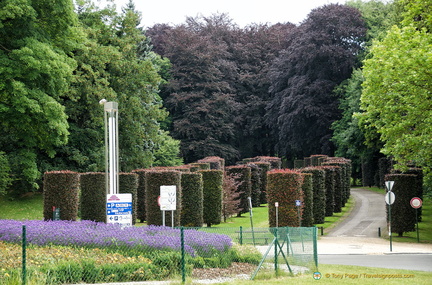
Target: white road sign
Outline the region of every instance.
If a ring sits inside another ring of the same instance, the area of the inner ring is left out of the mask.
[[[165,211],[172,211],[176,210],[176,186],[174,185],[169,185],[167,186],[163,185],[165,186],[160,186],[160,198],[158,199],[160,207],[160,210]]]
[[[107,194],[106,212],[107,218],[107,223],[115,224],[119,224],[125,226],[132,226],[132,194],[128,193],[122,194]]]
[[[387,192],[387,194],[385,196],[385,201],[388,205],[392,205],[394,203],[395,199],[395,194],[392,192]]]

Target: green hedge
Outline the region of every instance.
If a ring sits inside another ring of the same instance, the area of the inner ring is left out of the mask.
[[[335,201],[334,196],[336,179],[335,181],[336,172],[335,174],[336,168],[335,166],[322,166],[319,168],[325,170],[325,191],[326,195],[325,204],[325,216],[329,217],[333,215],[335,206]]]
[[[297,169],[304,168],[305,166],[304,160],[296,159],[298,160],[294,160],[294,168]]]
[[[145,201],[146,191],[146,178],[145,173],[150,170],[146,169],[137,169],[132,171],[132,172],[137,174],[138,176],[137,198],[136,204],[137,214],[137,218],[142,224],[146,219],[146,205]]]
[[[236,192],[240,194],[239,197],[240,202],[238,206],[238,211],[237,216],[240,217],[242,213],[247,213],[249,210],[249,202],[248,197],[251,197],[251,168],[245,165],[239,165],[235,166],[230,166],[225,168],[227,175],[234,177],[235,181],[239,183],[238,187]]]
[[[332,165],[337,166],[341,168],[341,179],[340,184],[341,182],[341,207],[344,207],[350,196],[351,179],[352,165],[351,160],[350,160],[343,158],[329,158],[324,162],[323,161],[322,165]]]
[[[84,173],[80,175],[81,199],[80,203],[81,209],[81,220],[90,220],[98,222],[106,222],[106,196],[105,177],[105,173],[97,172],[90,172],[88,173]]]
[[[403,232],[410,232],[415,230],[416,221],[415,218],[415,210],[411,207],[410,203],[411,199],[417,194],[413,190],[413,186],[415,186],[417,182],[417,176],[413,174],[389,174],[385,176],[385,181],[394,181],[394,185],[392,191],[395,195],[395,200],[391,207],[391,228],[393,233],[398,233],[399,236],[403,236]],[[389,217],[388,206],[386,206],[387,212],[387,221]]]
[[[302,174],[299,172],[287,169],[283,170],[279,170],[275,169],[268,172],[267,189],[267,194],[269,214],[269,223],[270,227],[276,227],[276,211],[275,202],[279,202],[278,217],[278,227],[299,227],[299,222],[297,208],[295,202],[297,200],[304,200],[302,188],[303,178]]]
[[[132,224],[135,224],[137,219],[137,198],[138,178],[138,174],[134,173],[119,173],[119,190],[118,190],[120,194],[127,193],[133,194],[132,195]]]
[[[261,180],[263,169],[258,166],[258,165],[254,163],[250,163],[246,165],[251,169],[251,180],[250,178],[251,186],[251,196],[252,206],[255,207],[259,207],[261,203],[261,188],[262,182]]]
[[[314,224],[320,224],[324,223],[325,216],[326,200],[325,171],[319,167],[309,167],[301,169],[301,173],[311,173],[313,176],[313,210]]]
[[[150,170],[145,173],[145,180],[146,184],[145,188],[147,192],[145,196],[146,208],[146,219],[148,225],[163,225],[162,212],[158,203],[158,198],[160,195],[160,186],[167,185],[175,185],[177,190],[176,195],[176,211],[174,211],[174,226],[180,226],[181,206],[181,172],[177,171],[167,171],[169,170],[161,171]],[[171,211],[166,211],[165,216],[166,225],[169,226],[171,225]]]
[[[224,170],[225,166],[225,161],[223,158],[215,156],[209,156],[211,157],[206,157],[202,159],[197,161],[199,163],[207,163],[210,165],[210,169],[219,170]]]
[[[181,225],[188,227],[202,227],[204,222],[203,217],[203,179],[201,173],[182,173],[181,178],[181,183],[182,195],[181,202],[182,200],[181,215]]]
[[[266,196],[267,188],[267,173],[270,169],[271,166],[269,162],[259,161],[258,162],[254,162],[254,164],[258,166],[261,169],[260,174],[261,175],[260,180],[260,204],[267,204],[267,194]]]
[[[223,186],[223,180],[224,172],[221,170],[201,170],[200,172],[203,178],[203,190],[204,208],[203,217],[204,221],[209,227],[213,224],[217,224],[221,223],[222,219],[222,208]]]
[[[190,163],[189,166],[190,167],[190,171],[194,172],[202,170],[210,170],[210,163],[201,163],[195,162],[197,163]]]
[[[322,162],[329,156],[326,155],[319,154],[315,155],[311,155],[311,157],[310,155],[311,161],[312,166],[321,166]]]
[[[60,208],[60,218],[63,220],[70,220],[74,221],[78,219],[79,197],[79,173],[70,171],[53,171],[44,173],[43,186],[44,210],[43,212],[44,216],[44,220],[53,220],[53,207]]]
[[[313,208],[313,174],[309,173],[303,173],[303,180],[302,189],[304,197],[303,204],[302,222],[301,226],[304,227],[312,227],[314,223]]]
[[[8,159],[4,152],[0,152],[0,196],[4,195],[6,193],[6,189],[12,184],[12,180],[10,175],[10,171],[11,171]]]

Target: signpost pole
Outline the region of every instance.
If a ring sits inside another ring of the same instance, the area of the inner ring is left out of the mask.
[[[391,203],[389,203],[389,230],[390,246],[390,252],[392,252],[392,239],[391,224]]]
[[[392,240],[391,221],[391,204],[393,204],[394,200],[394,193],[393,195],[392,190],[394,183],[394,181],[386,181],[385,184],[388,191],[386,195],[386,201],[389,207],[388,209],[389,213],[389,229],[390,247],[390,252],[392,252]]]
[[[417,197],[415,197],[411,199],[410,204],[415,210],[416,216],[415,215],[416,221],[416,225],[417,237],[417,241],[419,244],[419,235],[418,218],[418,209],[422,206],[422,202],[421,198]]]

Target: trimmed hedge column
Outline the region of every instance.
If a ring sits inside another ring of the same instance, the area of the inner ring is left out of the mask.
[[[145,197],[146,205],[146,219],[148,225],[163,225],[162,212],[158,203],[158,198],[160,195],[160,186],[169,185],[175,185],[177,190],[176,195],[176,211],[174,211],[174,226],[180,226],[181,206],[181,173],[178,171],[155,171],[151,170],[145,173],[146,186],[145,188],[147,192]],[[167,227],[171,225],[171,211],[166,211],[165,219]]]
[[[181,178],[182,197],[181,218],[181,225],[188,227],[202,227],[204,222],[203,219],[203,179],[201,173],[182,173]]]
[[[271,166],[269,162],[266,162],[260,161],[258,162],[254,162],[254,164],[258,166],[261,169],[260,174],[261,175],[260,180],[261,180],[260,185],[260,204],[267,204],[267,173],[270,169]]]
[[[132,171],[132,172],[137,174],[138,176],[137,198],[137,202],[136,206],[137,211],[137,220],[138,218],[142,224],[146,219],[146,208],[145,203],[146,205],[145,198],[146,192],[145,173],[150,170],[146,169],[137,169]]]
[[[236,216],[240,217],[242,213],[247,213],[249,210],[249,204],[248,197],[251,197],[251,168],[247,166],[243,165],[238,165],[236,166],[230,166],[226,168],[227,175],[234,177],[235,181],[239,182],[238,188],[236,192],[240,194],[239,198],[240,202],[239,205],[239,209]]]
[[[312,227],[313,225],[314,220],[313,213],[313,174],[309,173],[303,173],[304,181],[303,179],[302,189],[304,196],[303,208],[302,221],[302,227]]]
[[[394,185],[392,191],[395,195],[395,200],[391,207],[391,228],[393,233],[397,233],[401,237],[404,232],[408,232],[415,231],[416,220],[415,217],[415,209],[412,208],[410,204],[411,199],[416,195],[415,189],[413,192],[413,186],[415,186],[417,182],[417,176],[412,174],[389,174],[385,176],[385,181],[394,181]],[[386,203],[387,219],[389,218],[388,207]]]
[[[313,176],[313,208],[314,224],[320,224],[324,223],[325,216],[326,200],[325,171],[318,167],[309,167],[307,168],[301,169],[301,173],[311,173]]]
[[[321,166],[320,168],[324,170],[325,172],[325,190],[326,194],[325,205],[325,216],[328,217],[332,216],[334,212],[335,202],[334,197],[335,187],[336,179],[335,181],[336,171],[335,166]]]
[[[99,172],[88,172],[80,175],[81,199],[81,220],[91,220],[97,222],[106,222],[106,200],[105,177],[105,173]]]
[[[278,217],[278,227],[299,227],[299,222],[295,201],[299,200],[303,201],[303,190],[302,192],[303,175],[296,171],[285,169],[287,170],[279,170],[275,169],[268,172],[267,189],[267,194],[269,214],[269,223],[270,227],[276,227],[276,213],[275,202],[279,202]]]
[[[262,180],[261,182],[262,172],[263,170],[254,163],[250,163],[246,165],[251,169],[251,198],[252,206],[255,207],[259,207],[261,203],[261,188]]]
[[[203,175],[203,195],[204,203],[203,201],[204,209],[203,216],[204,222],[209,227],[213,224],[220,224],[222,220],[222,208],[223,186],[223,178],[224,172],[221,170],[203,170],[199,172]]]
[[[74,221],[78,219],[79,196],[79,173],[70,171],[53,171],[44,173],[43,187],[44,209],[43,213],[44,215],[44,220],[53,220],[53,207],[60,208],[60,220],[70,220]]]

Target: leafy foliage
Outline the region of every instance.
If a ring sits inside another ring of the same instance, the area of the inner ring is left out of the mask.
[[[202,227],[203,223],[203,178],[201,173],[192,172],[190,173],[186,172],[181,174],[182,199],[181,216],[181,225],[189,227]]]
[[[330,126],[341,115],[337,107],[337,97],[333,96],[333,89],[344,80],[350,76],[352,69],[356,63],[356,57],[360,51],[365,33],[365,25],[358,10],[350,7],[339,5],[326,5],[311,12],[306,20],[290,34],[289,44],[287,49],[282,52],[275,62],[270,72],[272,83],[269,90],[273,99],[268,105],[266,117],[267,123],[272,127],[277,143],[277,151],[280,155],[292,157],[304,157],[314,153],[333,154],[334,148],[330,142],[331,135]]]
[[[60,210],[60,219],[74,221],[78,219],[79,195],[79,173],[68,171],[53,171],[44,173],[44,183],[43,187],[44,191],[44,220],[53,220],[53,207]]]
[[[223,187],[223,178],[224,172],[221,170],[201,170],[200,172],[203,177],[203,189],[204,209],[206,209],[204,212],[204,221],[209,227],[213,224],[217,224],[221,223],[222,219],[222,209]]]
[[[107,215],[106,214],[106,200],[105,177],[105,173],[88,172],[80,174],[80,188],[81,192],[80,203],[80,214],[81,220],[89,220],[97,222],[106,222]]]

